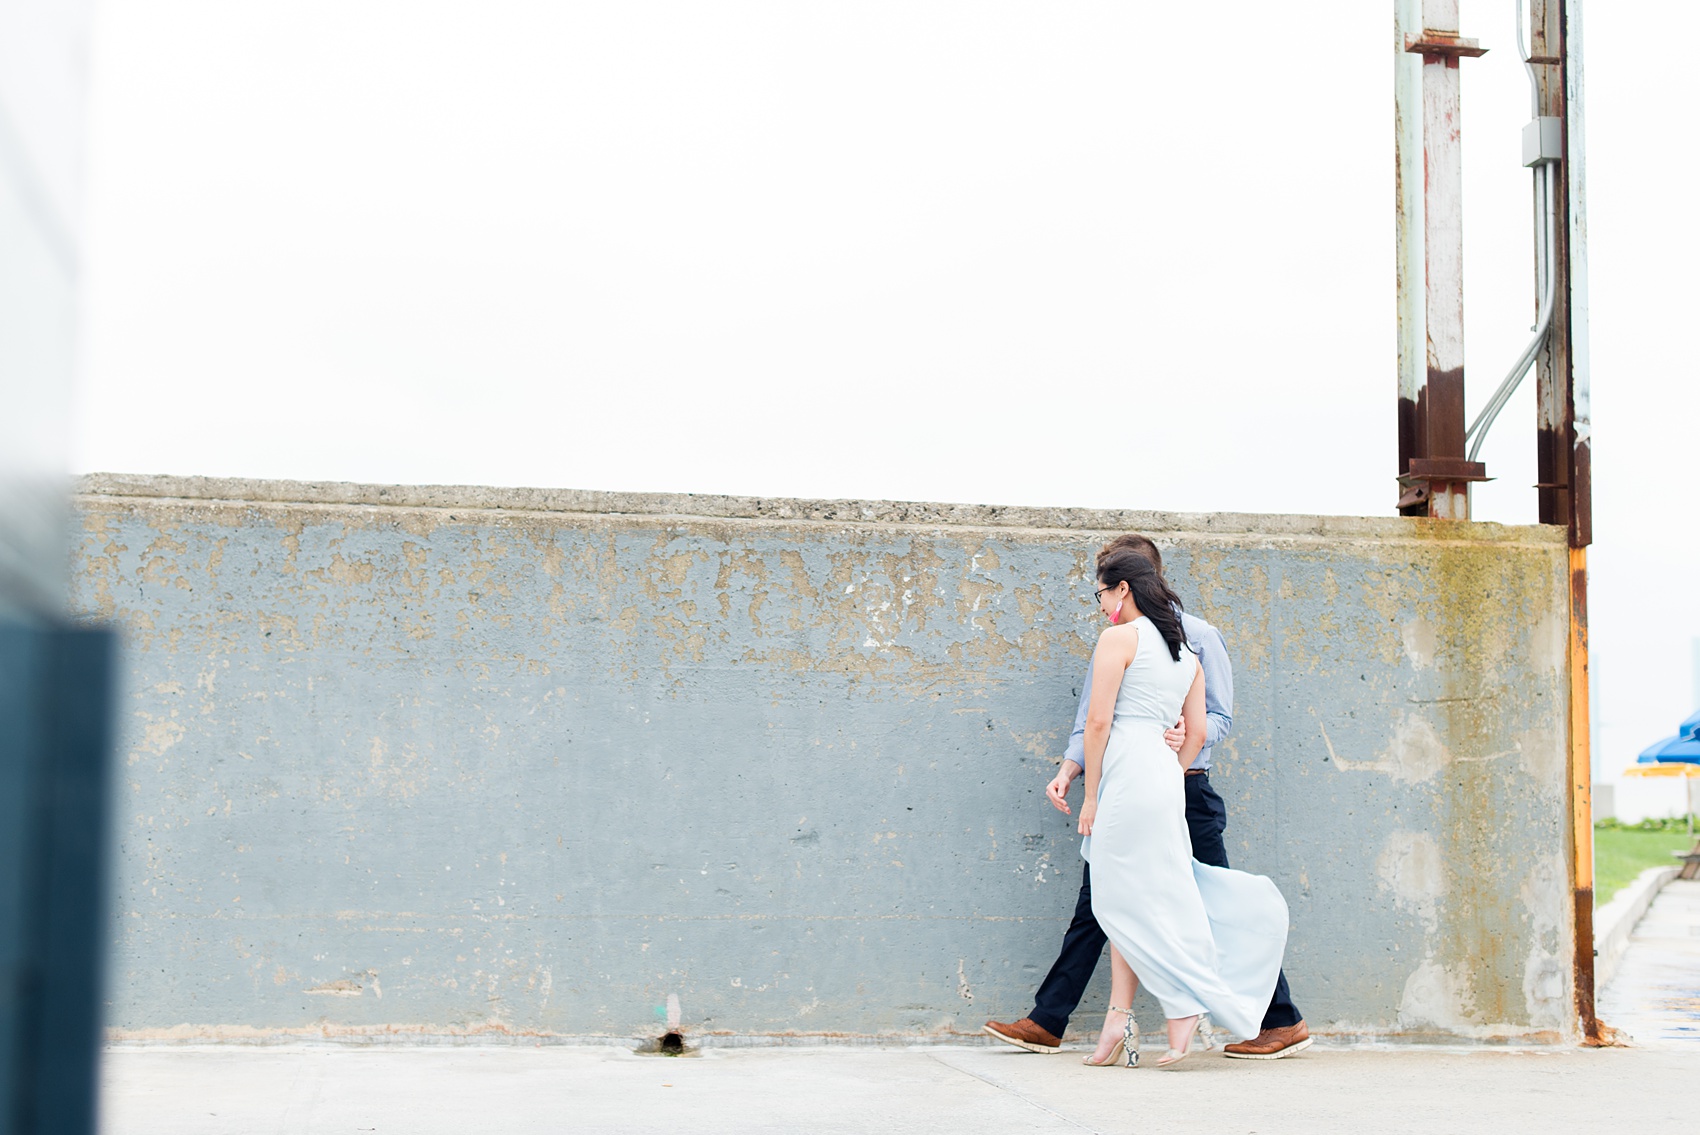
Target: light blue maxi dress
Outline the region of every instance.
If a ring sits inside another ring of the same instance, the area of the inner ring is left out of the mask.
[[[1170,1019],[1206,1012],[1217,1026],[1238,1037],[1257,1036],[1280,971],[1288,927],[1288,905],[1269,878],[1194,861],[1185,816],[1184,773],[1162,735],[1177,719],[1198,667],[1196,656],[1183,646],[1179,662],[1173,659],[1157,627],[1143,615],[1131,624],[1138,629],[1138,648],[1122,679],[1101,771],[1099,801],[1092,835],[1083,840],[1082,855],[1091,863],[1092,907],[1101,927]]]

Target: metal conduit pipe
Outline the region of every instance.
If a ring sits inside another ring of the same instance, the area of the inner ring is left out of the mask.
[[[1544,262],[1543,285],[1539,314],[1533,337],[1473,424],[1465,432],[1469,444],[1467,460],[1475,461],[1491,426],[1533,364],[1550,331],[1556,291],[1556,199],[1551,180],[1556,170],[1556,165],[1548,164],[1537,167],[1535,173],[1545,221],[1539,255]]]
[[[1491,426],[1533,364],[1550,331],[1556,290],[1556,223],[1557,197],[1552,180],[1558,168],[1557,162],[1544,162],[1534,167],[1537,195],[1544,222],[1536,231],[1536,252],[1539,275],[1538,315],[1533,337],[1473,424],[1466,431],[1468,461],[1476,461]],[[1523,0],[1518,0],[1516,7],[1516,39],[1529,81],[1531,93],[1531,117],[1539,121],[1539,96],[1536,76],[1525,42]]]

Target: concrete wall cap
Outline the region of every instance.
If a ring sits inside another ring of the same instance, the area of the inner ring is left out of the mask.
[[[1223,512],[1200,513],[868,500],[820,500],[679,493],[637,493],[567,489],[446,485],[397,485],[107,473],[91,473],[76,479],[75,492],[81,499],[138,498],[252,505],[261,504],[655,517],[663,519],[734,519],[936,528],[996,528],[1101,533],[1131,530],[1154,534],[1393,542],[1529,545],[1564,545],[1565,529],[1560,526],[1445,521],[1421,518],[1294,515]]]

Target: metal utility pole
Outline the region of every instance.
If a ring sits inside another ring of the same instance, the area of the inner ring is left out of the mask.
[[[1531,0],[1527,64],[1534,90],[1531,120],[1523,134],[1523,163],[1534,170],[1538,340],[1530,346],[1538,380],[1536,429],[1539,520],[1567,528],[1569,546],[1568,729],[1574,906],[1573,972],[1578,1020],[1588,1044],[1610,1044],[1611,1031],[1598,1022],[1594,1007],[1592,788],[1586,550],[1592,536],[1581,0]],[[1484,51],[1457,33],[1457,0],[1395,0],[1399,373],[1399,511],[1405,515],[1469,519],[1469,484],[1486,479],[1484,466],[1471,459],[1530,362],[1525,353],[1475,424],[1465,430],[1458,60]]]
[[[1590,433],[1588,394],[1586,251],[1583,205],[1583,139],[1579,4],[1574,0],[1532,0],[1530,62],[1534,72],[1539,115],[1561,131],[1564,176],[1555,179],[1558,221],[1556,239],[1557,282],[1552,334],[1536,359],[1537,395],[1537,466],[1540,522],[1567,526],[1573,549],[1591,544]]]
[[[1397,0],[1396,157],[1398,176],[1399,320],[1399,481],[1404,490],[1397,505],[1402,514],[1468,520],[1470,483],[1487,479],[1484,465],[1466,458],[1459,60],[1486,53],[1475,41],[1458,35],[1458,0]]]
[[[1610,1031],[1598,1022],[1594,1005],[1592,779],[1586,549],[1592,542],[1588,324],[1581,2],[1577,0],[1532,0],[1530,56],[1537,114],[1531,130],[1547,125],[1559,134],[1559,162],[1549,180],[1556,216],[1551,254],[1555,276],[1551,332],[1536,359],[1537,401],[1536,429],[1539,520],[1567,527],[1570,580],[1570,631],[1567,648],[1570,683],[1568,745],[1570,754],[1577,1013],[1588,1044],[1609,1043]]]

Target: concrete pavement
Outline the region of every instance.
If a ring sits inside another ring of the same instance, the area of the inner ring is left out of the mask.
[[[1628,1035],[1637,1046],[1687,1051],[1700,1058],[1700,880],[1675,880],[1667,883],[1633,931],[1628,948],[1610,984],[1602,991],[1597,1007],[1600,1018]]]
[[[1077,1053],[1045,1056],[983,1046],[715,1049],[682,1058],[636,1055],[622,1047],[450,1048],[316,1046],[122,1049],[107,1054],[104,1129],[105,1135],[315,1135],[319,1133],[612,1132],[1070,1132],[1375,1133],[1577,1132],[1692,1119],[1694,1055],[1651,1049],[1524,1051],[1324,1048],[1320,1045],[1295,1058],[1275,1063],[1229,1061],[1216,1052],[1196,1055],[1177,1072],[1086,1068]]]
[[[1453,1135],[1589,1131],[1693,1121],[1693,1076],[1700,1070],[1700,881],[1668,884],[1635,931],[1617,976],[1600,998],[1601,1017],[1633,1038],[1634,1049],[1510,1050],[1331,1046],[1327,1039],[1295,1058],[1274,1063],[1229,1061],[1219,1051],[1196,1055],[1175,1072],[1087,1068],[1078,1063],[1082,1049],[1043,1057],[1000,1045],[914,1046],[711,1047],[679,1058],[637,1054],[620,1045],[489,1046],[323,1045],[117,1048],[105,1056],[104,1135],[311,1135],[372,1132],[423,1135],[477,1132],[864,1132],[1151,1132]],[[1154,1060],[1159,1038],[1147,1037],[1147,1057]]]

